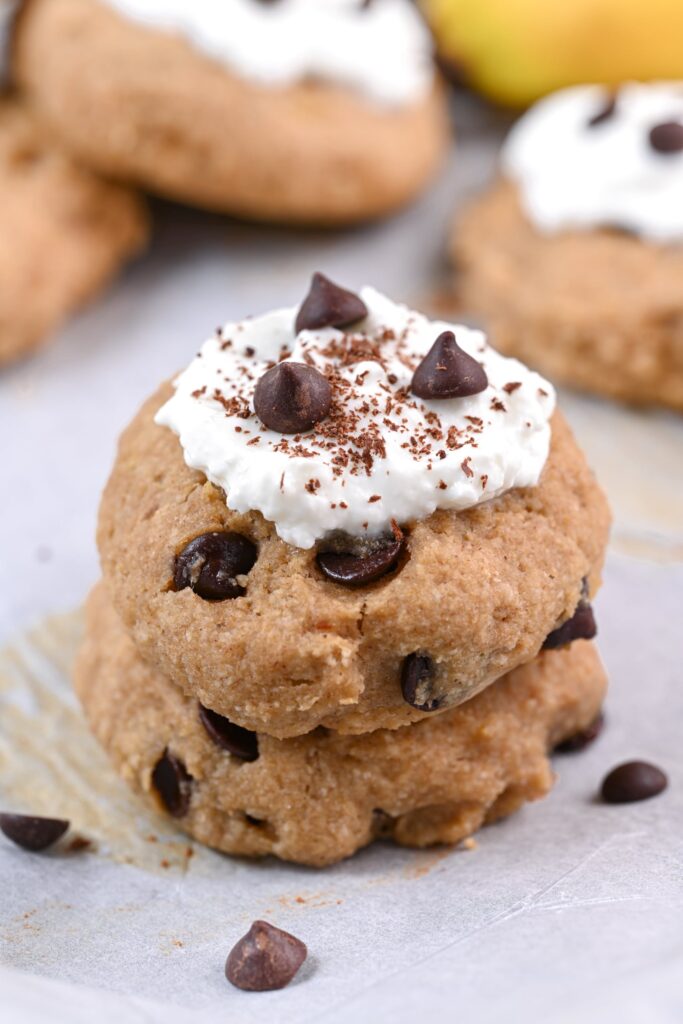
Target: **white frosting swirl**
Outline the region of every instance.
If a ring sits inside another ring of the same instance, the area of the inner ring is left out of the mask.
[[[431,87],[434,76],[430,35],[411,0],[374,0],[364,9],[360,0],[175,0],[105,0],[123,15],[157,29],[177,33],[186,38],[197,50],[222,63],[245,78],[267,86],[283,87],[312,77],[351,88],[383,105],[406,105],[419,100]]]
[[[658,243],[683,243],[683,153],[657,153],[649,144],[649,132],[656,124],[683,119],[683,82],[676,83],[626,84],[618,90],[614,115],[591,127],[588,122],[605,106],[608,94],[602,86],[582,86],[561,91],[537,103],[513,128],[502,151],[503,171],[518,184],[524,210],[534,225],[543,232],[618,226]]]
[[[428,516],[436,509],[466,509],[517,487],[536,485],[547,458],[555,396],[551,384],[516,360],[504,357],[488,346],[483,332],[431,320],[387,299],[372,288],[364,288],[361,294],[369,312],[366,319],[345,332],[332,328],[294,333],[295,309],[284,309],[226,326],[221,333],[206,341],[197,357],[175,382],[175,394],[157,413],[156,422],[178,433],[187,463],[225,491],[228,507],[239,512],[258,510],[274,524],[281,539],[306,549],[330,531],[341,530],[355,536],[376,536],[389,529],[392,519],[402,524]],[[333,408],[329,418],[308,434],[284,436],[264,427],[253,411],[254,385],[270,365],[283,358],[311,364],[329,377],[333,390]],[[415,368],[443,330],[453,330],[461,348],[482,363],[490,384],[482,393],[467,398],[423,401],[407,393]]]

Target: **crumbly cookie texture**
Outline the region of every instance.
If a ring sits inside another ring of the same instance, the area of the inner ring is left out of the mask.
[[[76,687],[92,729],[126,782],[172,810],[179,826],[200,841],[229,853],[251,856],[271,855],[319,867],[334,863],[379,837],[390,837],[402,845],[422,847],[438,843],[457,843],[486,823],[513,812],[525,802],[540,798],[551,788],[553,776],[546,754],[554,745],[587,727],[597,717],[606,687],[605,676],[594,646],[582,640],[563,650],[545,652],[459,707],[415,725],[358,736],[343,736],[320,728],[306,736],[282,740],[259,734],[247,761],[219,745],[200,721],[198,704],[142,660],[115,613],[102,586],[98,586],[89,600],[86,640],[76,667]]]
[[[386,110],[341,87],[311,81],[278,89],[247,81],[194,49],[181,37],[149,29],[122,17],[96,0],[33,0],[21,23],[15,47],[15,73],[38,109],[82,160],[106,174],[133,181],[161,194],[206,207],[261,220],[334,224],[373,218],[389,212],[411,200],[427,184],[445,152],[448,134],[445,99],[438,88],[409,106]]]
[[[126,189],[103,181],[74,162],[22,102],[11,97],[0,100],[0,270],[0,364],[22,356],[39,346],[64,319],[95,294],[114,276],[125,260],[139,251],[147,240],[147,216],[142,201]]]
[[[503,179],[467,209],[453,228],[452,253],[456,268],[455,282],[460,308],[485,320],[491,343],[503,352],[522,359],[554,380],[633,403],[657,403],[683,411],[683,247],[659,245],[616,230],[578,230],[543,236],[529,221],[521,208],[517,187]]]
[[[440,511],[407,527],[407,547],[397,569],[374,583],[350,590],[324,577],[316,561],[316,549],[296,549],[278,538],[272,525],[258,513],[237,514],[226,507],[225,494],[185,465],[177,438],[152,419],[172,391],[168,384],[149,400],[122,437],[116,463],[102,500],[98,537],[104,573],[110,596],[144,657],[202,703],[244,727],[282,737],[303,734],[321,724],[346,733],[398,727],[426,716],[403,698],[401,683],[402,666],[410,653],[428,654],[436,667],[435,688],[441,710],[465,700],[508,671],[534,658],[548,633],[574,614],[586,579],[590,594],[597,589],[609,525],[607,504],[560,414],[553,417],[551,452],[537,487],[512,490],[491,502],[462,512]],[[258,548],[257,560],[243,581],[245,594],[229,601],[206,601],[189,588],[174,590],[175,558],[192,539],[210,531],[233,531],[249,538]]]

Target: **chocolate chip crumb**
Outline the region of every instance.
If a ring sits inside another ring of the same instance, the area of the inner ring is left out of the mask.
[[[199,718],[207,733],[214,743],[234,756],[245,762],[253,762],[259,757],[258,737],[256,733],[246,729],[232,722],[225,717],[199,703]]]
[[[235,598],[245,594],[245,587],[237,579],[247,575],[253,567],[257,557],[257,548],[249,539],[238,533],[217,531],[200,535],[185,546],[176,558],[173,581],[175,590],[180,591],[188,587],[204,600],[219,601]]]
[[[71,822],[67,820],[2,812],[0,816],[0,829],[5,836],[16,845],[26,850],[33,852],[43,851],[54,844],[68,829]]]
[[[634,761],[624,763],[614,768],[604,779],[601,788],[601,796],[606,803],[617,804],[642,801],[658,795],[667,788],[668,782],[667,776],[657,766],[641,761]]]
[[[413,707],[420,711],[431,712],[441,707],[443,703],[443,697],[435,693],[435,684],[436,668],[431,658],[425,654],[416,652],[407,656],[403,663],[401,677],[401,687],[404,700]]]
[[[227,959],[225,969],[226,977],[235,987],[248,991],[267,991],[283,988],[292,980],[306,959],[307,949],[304,943],[289,933],[261,920],[253,921],[249,930],[234,946]]]
[[[604,728],[605,720],[602,710],[591,724],[556,745],[554,749],[555,753],[570,753],[579,752],[583,750],[594,742],[602,732]]]
[[[320,571],[331,581],[340,585],[352,587],[363,586],[380,579],[394,569],[404,548],[404,537],[397,524],[392,524],[394,537],[365,540],[335,535],[327,542],[334,546],[329,550],[319,552],[316,559]]]
[[[166,809],[173,817],[182,817],[187,813],[190,804],[193,780],[182,761],[166,749],[154,767],[151,778],[154,787]]]

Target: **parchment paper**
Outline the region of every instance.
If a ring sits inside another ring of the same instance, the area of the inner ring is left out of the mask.
[[[270,231],[161,205],[154,252],[37,358],[0,378],[0,427],[3,485],[0,513],[0,636],[7,646],[0,656],[0,802],[4,807],[68,816],[90,847],[38,856],[19,851],[0,837],[0,1019],[12,1024],[229,1021],[291,1024],[462,1019],[483,1022],[677,1022],[683,1018],[683,656],[683,419],[662,412],[637,413],[593,399],[563,393],[562,402],[610,495],[616,518],[605,586],[597,604],[601,646],[611,679],[607,732],[588,752],[556,760],[560,778],[550,798],[481,833],[474,849],[412,852],[381,844],[324,873],[270,862],[254,863],[219,856],[190,842],[126,791],[87,732],[69,687],[68,671],[81,626],[77,608],[98,571],[92,534],[98,497],[109,468],[116,437],[144,396],[189,359],[204,336],[223,320],[299,299],[312,269],[322,269],[352,287],[368,281],[423,308],[441,307],[447,221],[455,205],[489,178],[500,126],[474,106],[459,109],[460,139],[445,175],[416,207],[386,224],[337,235]],[[221,973],[228,949],[256,917],[264,917],[302,937],[311,958],[293,985],[281,993],[250,995],[231,989]],[[615,762],[635,757],[650,758],[669,772],[671,788],[655,801],[607,808],[594,799],[602,776]]]

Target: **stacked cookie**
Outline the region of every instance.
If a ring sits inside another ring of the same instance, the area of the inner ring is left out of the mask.
[[[606,503],[555,404],[551,385],[522,365],[491,350],[481,332],[429,320],[367,288],[356,296],[317,274],[302,305],[229,325],[208,341],[182,376],[152,397],[126,431],[102,503],[98,536],[105,578],[89,600],[87,637],[77,666],[76,685],[91,725],[126,780],[151,796],[196,838],[228,852],[279,857],[317,865],[332,863],[381,835],[412,846],[456,841],[550,788],[549,748],[588,726],[599,712],[606,680],[590,640],[596,631],[589,600],[598,586],[608,527]]]
[[[138,196],[127,188],[104,180],[74,158],[36,116],[26,98],[10,86],[11,31],[19,4],[2,0],[0,7],[0,222],[2,226],[0,239],[0,366],[34,351],[70,315],[98,293],[146,243],[148,231],[146,208]]]

